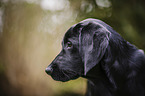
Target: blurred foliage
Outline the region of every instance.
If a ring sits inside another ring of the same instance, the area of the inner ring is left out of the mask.
[[[30,95],[39,96],[81,96],[85,94],[86,86],[86,80],[82,79],[82,78],[64,83],[53,81],[44,71],[61,49],[61,42],[64,34],[68,28],[82,20],[88,18],[95,18],[100,19],[104,21],[111,26],[118,32],[128,41],[137,46],[138,48],[145,49],[145,31],[144,27],[145,23],[145,11],[144,13],[145,5],[145,0],[78,0],[17,0],[1,0],[0,3],[0,83],[0,96],[32,96]]]

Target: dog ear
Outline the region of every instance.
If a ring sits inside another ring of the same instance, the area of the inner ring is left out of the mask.
[[[82,58],[82,59],[84,63],[84,74],[86,75],[90,69],[91,70],[96,64],[98,64],[104,55],[107,47],[108,47],[109,41],[110,32],[106,29],[99,26],[94,28],[91,24],[89,24],[83,28],[81,32],[79,37],[81,50]]]

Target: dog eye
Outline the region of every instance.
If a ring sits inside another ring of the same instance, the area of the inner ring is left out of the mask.
[[[72,43],[71,42],[67,42],[67,48],[71,48],[72,47]]]

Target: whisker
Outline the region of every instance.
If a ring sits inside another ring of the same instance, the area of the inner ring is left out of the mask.
[[[65,75],[66,75],[67,78],[70,79],[69,75],[67,75],[62,69],[61,72]]]
[[[73,71],[73,70],[68,68],[67,71],[72,74],[77,74],[77,73]],[[66,69],[65,68],[65,70],[66,70]]]

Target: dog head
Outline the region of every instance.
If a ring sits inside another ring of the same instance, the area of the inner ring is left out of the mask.
[[[112,28],[108,25],[101,21],[96,19],[86,19],[86,20],[79,22],[81,23],[76,24],[69,29],[66,33],[63,39],[62,44],[62,49],[61,51],[52,62],[45,70],[47,74],[51,75],[54,80],[62,81],[66,81],[78,78],[79,77],[85,75],[94,67],[98,64],[103,57],[108,46],[109,42],[109,38],[111,34],[110,32],[110,28],[112,31]]]

